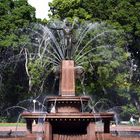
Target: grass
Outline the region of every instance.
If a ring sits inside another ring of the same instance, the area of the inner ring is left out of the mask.
[[[16,127],[17,125],[17,123],[0,123],[0,127],[8,127],[10,126],[13,127],[11,126]],[[25,126],[27,124],[23,123],[18,123],[18,126]]]

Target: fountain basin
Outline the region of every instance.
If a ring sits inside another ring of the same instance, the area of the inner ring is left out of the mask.
[[[45,118],[46,120],[50,119],[52,120],[57,118],[58,120],[65,119],[72,119],[70,118],[77,119],[87,119],[87,120],[91,119],[93,121],[105,120],[106,119],[111,121],[113,119],[114,113],[108,113],[104,112],[98,113],[93,113],[93,114],[85,112],[84,113],[80,112],[82,113],[62,113],[64,114],[60,113],[47,113],[49,114],[43,113],[35,113],[27,112],[23,112],[22,115],[23,118],[28,119],[34,119]],[[47,116],[44,116],[45,115]]]
[[[51,131],[53,131],[54,134],[59,133],[60,129],[65,133],[68,131],[72,131],[72,133],[75,128],[78,130],[81,128],[82,125],[82,134],[87,133],[88,133],[88,128],[92,123],[92,128],[94,132],[95,127],[95,123],[101,119],[104,124],[104,133],[109,133],[110,131],[110,122],[113,118],[114,114],[112,113],[103,113],[105,112],[99,113],[90,113],[86,112],[72,113],[51,113],[45,114],[25,112],[21,114],[23,115],[22,116],[26,121],[27,128],[30,133],[32,133],[32,124],[34,120],[37,122],[39,118],[40,120],[41,118],[45,120],[46,130],[46,132]],[[69,128],[68,130],[65,128]],[[71,125],[72,127],[72,128],[70,127]],[[53,130],[48,130],[51,129]],[[51,128],[50,126],[51,124]],[[49,136],[49,133],[48,134]]]
[[[74,96],[50,96],[52,97],[48,97],[47,102],[48,110],[46,111],[51,112],[51,109],[53,105],[55,108],[55,113],[76,113],[83,112],[83,106],[87,106],[88,102],[90,98],[87,96],[80,96],[82,97]]]

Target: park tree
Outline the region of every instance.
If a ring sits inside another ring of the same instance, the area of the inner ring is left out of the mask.
[[[0,107],[1,111],[0,114],[1,114],[3,110],[7,107],[14,105],[25,97],[28,90],[28,86],[27,81],[28,81],[27,76],[25,70],[25,63],[23,53],[24,48],[29,42],[27,30],[31,24],[32,23],[36,21],[35,14],[35,8],[28,4],[27,0],[1,0],[0,3],[0,101],[1,99]]]
[[[139,58],[139,53],[138,55],[139,50],[139,46],[140,28],[140,14],[139,16],[140,10],[140,2],[136,0],[106,0],[108,1],[100,0],[91,0],[93,1],[87,0],[69,0],[71,1],[63,0],[53,0],[53,1],[50,5],[50,9],[52,13],[53,14],[49,17],[63,19],[66,17],[70,17],[72,18],[77,17],[82,20],[88,20],[101,22],[104,21],[115,26],[116,28],[124,30],[127,36],[128,42],[127,46],[134,56],[134,57]]]
[[[87,0],[69,0],[71,1],[63,0],[53,0],[52,4],[51,2],[50,5],[50,9],[52,13],[53,14],[49,17],[56,18],[64,19],[66,17],[70,17],[72,18],[77,17],[82,20],[101,21],[105,21],[109,23],[109,24],[113,24],[116,28],[123,29],[127,33],[129,40],[129,49],[135,51],[131,51],[135,54],[137,49],[137,51],[139,51],[138,42],[139,42],[140,30],[140,21],[139,23],[140,17],[139,19],[140,7],[139,9],[140,2],[136,0],[106,0],[108,1],[100,0],[91,0],[93,1]],[[134,46],[136,47],[131,47]]]
[[[23,45],[26,37],[24,34],[24,29],[28,27],[29,27],[30,23],[35,21],[35,9],[28,4],[27,0],[15,0],[17,1],[9,0],[2,0],[0,3],[1,12],[0,13],[0,45],[1,49],[4,47],[18,47],[19,45]]]
[[[120,42],[126,42],[122,45],[123,44],[119,44],[126,48],[131,55],[130,54],[129,63],[129,70],[128,75],[129,73],[130,77],[125,79],[121,74],[116,78],[118,84],[123,86],[120,88],[115,86],[112,91],[109,87],[108,89],[107,79],[105,83],[107,86],[104,90],[106,89],[108,93],[107,97],[111,99],[112,99],[112,94],[112,93],[116,92],[116,94],[113,94],[116,98],[115,103],[117,105],[122,105],[124,109],[125,108],[125,112],[130,112],[126,115],[129,115],[135,112],[134,105],[140,115],[140,104],[139,100],[140,94],[138,84],[139,86],[139,76],[140,58],[139,54],[140,52],[140,48],[139,44],[140,40],[140,2],[137,0],[105,0],[107,1],[101,0],[68,0],[70,1],[64,0],[53,0],[50,4],[50,10],[52,13],[49,17],[53,19],[58,18],[62,20],[66,17],[68,17],[72,19],[77,18],[81,21],[89,20],[93,22],[105,22],[113,26],[115,29],[120,30],[120,29],[124,31],[125,33],[125,40],[127,40],[127,42],[120,38]],[[100,88],[101,87],[99,81],[99,75],[101,75],[100,71],[96,69],[93,76],[95,80],[91,79],[88,84],[89,86],[89,83],[96,83],[89,87],[89,90],[97,90],[97,96],[101,93]],[[106,71],[102,66],[100,70]],[[107,76],[107,73],[104,74]],[[131,104],[129,104],[130,102],[131,100]],[[127,105],[126,107],[126,103],[127,101]],[[114,90],[115,88],[116,87],[116,90]],[[121,89],[122,88],[122,90],[118,90]]]

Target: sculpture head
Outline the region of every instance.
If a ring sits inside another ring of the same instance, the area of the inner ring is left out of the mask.
[[[70,21],[66,18],[65,20],[64,18],[64,25],[68,27],[72,27],[72,25]]]

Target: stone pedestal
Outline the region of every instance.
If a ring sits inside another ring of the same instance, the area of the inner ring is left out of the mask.
[[[59,92],[61,96],[75,96],[75,76],[74,65],[74,61],[72,60],[63,60],[62,63],[61,67],[60,82],[60,87],[59,91],[60,90]]]
[[[94,122],[90,122],[87,128],[87,136],[88,140],[96,140],[95,131],[95,123]]]
[[[52,128],[52,124],[51,126],[50,122],[45,122],[45,131],[46,129],[45,134],[45,140],[53,140]]]

